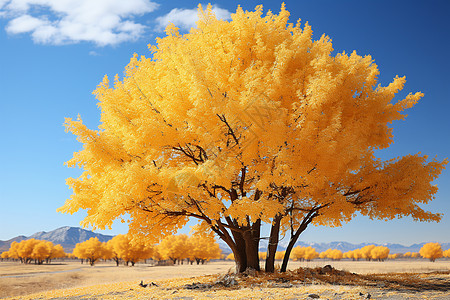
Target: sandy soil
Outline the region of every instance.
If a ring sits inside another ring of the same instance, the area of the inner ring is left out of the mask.
[[[13,297],[60,289],[75,288],[86,291],[88,286],[127,282],[126,291],[133,290],[142,279],[145,283],[158,282],[159,285],[169,282],[181,283],[181,277],[185,280],[195,282],[195,277],[212,274],[219,274],[223,276],[233,270],[234,263],[227,261],[219,261],[201,265],[153,266],[149,264],[138,264],[134,267],[116,266],[109,262],[101,262],[92,267],[78,262],[61,262],[49,265],[27,265],[11,262],[0,262],[0,298]],[[433,263],[423,260],[399,260],[382,262],[348,261],[335,262],[320,260],[310,262],[290,262],[290,269],[294,270],[300,267],[316,268],[330,263],[335,269],[362,274],[383,274],[403,272],[416,273],[426,273],[434,271],[440,271],[445,273],[428,275],[438,282],[436,285],[426,284],[419,290],[408,289],[408,284],[398,285],[395,279],[382,277],[379,281],[394,283],[396,288],[400,290],[403,286],[403,296],[389,294],[396,291],[391,289],[382,291],[373,287],[378,285],[369,279],[371,286],[361,288],[357,286],[340,285],[339,282],[333,282],[332,285],[312,282],[314,289],[304,290],[301,295],[307,295],[312,291],[316,291],[324,297],[336,298],[339,293],[353,293],[361,299],[360,293],[366,296],[369,292],[373,296],[378,295],[379,299],[407,299],[414,295],[431,299],[435,296],[439,299],[450,299],[450,292],[446,293],[446,286],[450,291],[450,260],[437,261]],[[270,294],[264,294],[265,286],[259,290],[262,298],[271,298],[271,293],[278,293],[280,297],[284,298],[277,290],[278,286],[271,286]],[[235,289],[230,290],[228,294],[239,293],[234,296],[243,295],[246,287],[242,286],[242,290],[238,293]],[[294,293],[295,285],[290,284],[290,292]],[[99,299],[107,298],[104,293]],[[305,283],[297,288],[305,288]],[[208,292],[200,290],[196,293]],[[189,295],[190,290],[184,290]],[[165,288],[160,292],[169,290]],[[385,287],[384,284],[378,287]]]

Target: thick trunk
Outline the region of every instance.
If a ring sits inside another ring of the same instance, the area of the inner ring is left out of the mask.
[[[281,219],[281,215],[277,214],[274,218],[271,229],[268,246],[268,251],[266,259],[265,270],[267,272],[273,273],[275,269],[275,257],[279,240],[279,234]]]
[[[234,231],[232,233],[234,238],[235,244],[235,249],[232,249],[233,251],[234,256],[236,265],[236,273],[240,273],[244,272],[247,268],[246,243],[243,236],[240,232]]]
[[[247,269],[253,269],[258,271],[260,270],[259,259],[258,250],[259,252],[260,229],[261,221],[257,220],[249,229],[244,232],[245,247],[247,260]]]

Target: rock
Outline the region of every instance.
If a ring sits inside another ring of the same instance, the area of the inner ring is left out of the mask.
[[[321,297],[320,296],[316,294],[309,294],[308,297],[313,299],[317,299]]]
[[[238,284],[238,283],[234,277],[227,274],[228,275],[226,275],[220,279],[219,279],[213,284],[217,285],[221,285],[227,287],[233,286]]]
[[[322,270],[327,273],[329,273],[333,271],[333,267],[331,265],[327,265],[323,267]]]
[[[193,282],[195,283],[185,285],[184,288],[189,289],[210,289],[211,287],[211,285],[209,284],[204,284],[197,282]]]

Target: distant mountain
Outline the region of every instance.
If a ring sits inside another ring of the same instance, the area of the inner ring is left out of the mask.
[[[72,252],[76,244],[83,242],[93,237],[97,237],[101,242],[105,242],[113,238],[113,236],[100,234],[87,230],[76,227],[65,226],[49,232],[38,232],[28,237],[21,235],[6,241],[0,241],[0,253],[9,249],[10,245],[13,241],[19,242],[23,240],[34,238],[35,239],[52,241],[55,244],[61,244],[66,252]],[[306,242],[298,241],[295,246],[300,246],[305,247],[310,246],[316,249],[318,253],[325,251],[330,248],[340,250],[344,252],[357,249],[375,243],[366,243],[354,244],[346,242],[315,243],[311,242]],[[386,244],[374,244],[378,246],[381,245],[389,248],[391,253],[419,252],[420,248],[426,243],[414,244],[410,246],[406,246],[399,244],[388,243]],[[218,240],[219,245],[224,254],[228,254],[232,251],[225,242],[221,240]],[[282,251],[286,249],[288,241],[280,241],[278,248],[278,251]],[[267,246],[262,241],[259,251],[263,252],[267,251]],[[445,250],[450,249],[450,243],[441,243],[442,249]]]
[[[0,252],[7,251],[9,248],[11,243],[15,241],[18,242],[22,241],[23,240],[27,239],[27,237],[22,235],[21,235],[6,241],[0,241]]]
[[[405,246],[400,244],[388,243],[383,244],[371,243],[364,243],[354,244],[346,242],[337,242],[323,243],[305,242],[300,241],[295,244],[295,246],[307,247],[310,246],[320,253],[329,249],[337,249],[343,252],[345,252],[361,248],[368,245],[384,246],[389,248],[391,253],[419,252],[419,251],[425,243],[415,244],[409,246]],[[280,242],[278,247],[278,251],[283,251],[286,249],[288,242]],[[450,249],[450,243],[440,243],[443,250]],[[267,251],[267,245],[261,244],[259,251],[263,252]]]
[[[93,237],[97,237],[101,242],[106,242],[114,237],[110,235],[106,235],[95,233],[91,231],[75,227],[65,226],[49,232],[38,232],[28,237],[23,236],[19,236],[14,238],[7,241],[0,241],[0,252],[8,250],[12,242],[15,241],[19,242],[23,240],[30,239],[34,238],[34,239],[51,241],[55,244],[60,244],[64,248],[65,252],[70,252],[74,249],[76,244],[83,242]]]

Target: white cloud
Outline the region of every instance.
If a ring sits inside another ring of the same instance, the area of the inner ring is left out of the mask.
[[[196,21],[198,21],[197,8],[191,9],[182,9],[174,8],[167,14],[163,16],[156,18],[157,25],[156,30],[160,31],[164,30],[169,23],[172,23],[180,29],[188,31],[191,27],[196,27]],[[220,8],[216,4],[211,7],[215,14],[217,19],[222,19],[226,20],[231,18],[231,12],[225,9]]]
[[[16,34],[28,32],[37,30],[40,27],[45,26],[48,22],[41,19],[35,18],[31,16],[27,15],[23,15],[21,16],[16,18],[9,22],[6,29],[8,33]]]
[[[144,32],[147,26],[134,22],[133,17],[154,11],[159,5],[148,0],[50,0],[0,0],[0,16],[10,19],[5,30],[10,34],[30,33],[36,43],[57,45],[84,41],[91,42],[101,46],[112,45],[139,38]]]

